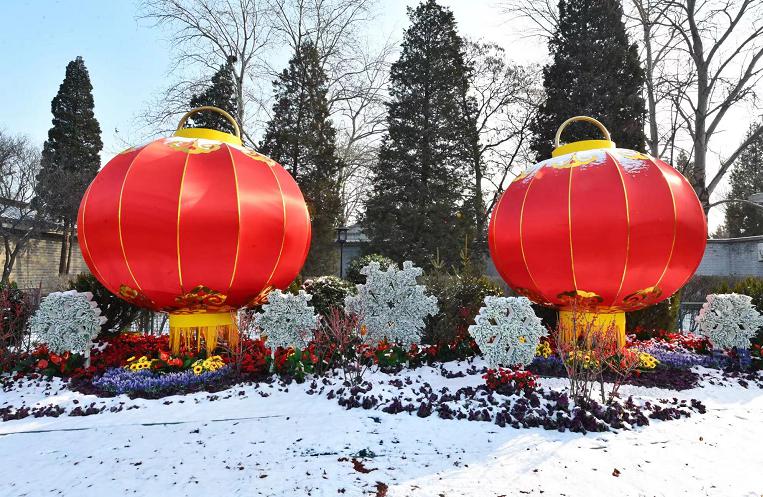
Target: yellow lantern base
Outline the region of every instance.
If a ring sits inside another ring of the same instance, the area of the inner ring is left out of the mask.
[[[181,348],[188,349],[201,350],[203,340],[208,355],[212,355],[217,347],[218,339],[224,339],[230,348],[234,348],[238,343],[238,331],[234,312],[223,312],[221,313],[170,313],[169,318],[170,335],[169,340],[171,352],[176,355],[180,353]]]
[[[559,322],[562,340],[569,343],[575,341],[581,334],[581,330],[584,330],[590,326],[596,326],[596,328],[603,330],[611,330],[616,334],[617,346],[621,348],[625,347],[626,342],[625,321],[625,312],[601,313],[559,310]]]

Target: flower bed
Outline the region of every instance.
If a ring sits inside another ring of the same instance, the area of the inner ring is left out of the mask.
[[[108,370],[102,375],[92,381],[92,387],[99,393],[109,395],[127,394],[131,397],[157,398],[169,395],[183,394],[200,391],[218,391],[229,387],[234,381],[229,367],[224,366],[215,370],[197,373],[192,370],[173,373],[159,373],[144,369],[133,371],[122,368],[113,368]]]

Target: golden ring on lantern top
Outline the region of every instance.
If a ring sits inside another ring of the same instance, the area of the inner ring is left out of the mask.
[[[576,116],[566,120],[558,129],[554,142],[554,149],[552,152],[552,157],[555,157],[575,152],[597,149],[614,149],[616,146],[612,140],[610,134],[606,128],[600,121],[588,116]],[[562,132],[570,123],[580,121],[588,122],[595,125],[603,134],[605,139],[601,140],[583,140],[560,145],[560,138]]]
[[[241,146],[242,144],[240,127],[234,118],[227,112],[219,108],[212,106],[202,106],[190,110],[182,116],[175,132],[174,136],[189,138],[198,138],[218,141]],[[203,111],[210,111],[215,112],[221,115],[230,122],[235,131],[235,135],[222,131],[205,128],[183,128],[191,116]]]

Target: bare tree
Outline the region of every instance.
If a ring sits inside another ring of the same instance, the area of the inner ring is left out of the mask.
[[[262,84],[270,81],[263,58],[272,46],[273,37],[272,18],[267,0],[142,0],[140,4],[141,18],[152,22],[154,26],[169,29],[174,63],[170,71],[175,77],[174,81],[163,93],[156,104],[142,118],[153,126],[169,126],[171,120],[187,108],[191,95],[199,90],[206,79],[230,59],[234,60],[233,69],[238,109],[237,119],[247,142],[253,145],[254,139],[249,127],[252,116],[261,110],[264,92]]]
[[[334,103],[332,117],[338,126],[337,151],[342,160],[343,166],[339,173],[339,181],[342,204],[342,222],[346,224],[356,220],[370,187],[370,167],[377,159],[382,136],[386,129],[386,105],[389,77],[389,62],[393,49],[392,43],[388,42],[379,49],[361,52],[357,69],[354,73],[337,81],[334,90]]]
[[[706,211],[710,204],[710,196],[740,153],[763,133],[763,125],[754,130],[727,156],[720,159],[719,169],[708,181],[707,174],[708,163],[707,158],[712,138],[722,130],[721,126],[731,110],[743,102],[755,102],[755,88],[762,75],[763,37],[763,0],[669,0],[670,9],[668,23],[681,42],[680,49],[684,54],[686,65],[681,73],[684,77],[675,84],[677,108],[693,143],[693,164],[689,176],[691,182]]]
[[[372,10],[376,0],[270,0],[276,21],[275,28],[284,44],[295,50],[301,43],[312,42],[319,51],[322,69],[327,74],[329,111],[337,129],[337,149],[343,164],[337,177],[340,188],[342,208],[341,222],[346,224],[356,219],[368,189],[370,180],[369,167],[376,159],[380,138],[386,128],[386,109],[384,105],[389,72],[389,61],[394,46],[389,40],[377,47],[365,40],[363,30],[374,17]]]
[[[477,233],[484,233],[488,217],[498,198],[512,178],[516,176],[513,172],[518,164],[526,164],[530,161],[529,146],[529,126],[538,110],[543,95],[538,83],[538,67],[525,67],[509,63],[502,47],[490,43],[468,42],[466,48],[466,61],[471,68],[470,90],[464,97],[463,105],[478,133],[479,142],[472,155],[473,195],[473,207],[477,216]],[[485,199],[485,186],[490,191],[489,200]]]
[[[31,204],[35,194],[36,178],[40,168],[40,150],[30,144],[27,138],[10,136],[0,130],[0,236],[2,236],[4,248],[4,260],[1,284],[9,284],[10,276],[18,256],[23,251],[34,234],[38,232],[41,225]]]
[[[503,12],[508,15],[511,20],[518,21],[522,21],[526,30],[525,35],[532,37],[537,37],[543,39],[548,39],[552,37],[557,30],[559,22],[558,0],[505,0],[501,5]]]
[[[680,122],[673,118],[676,113],[672,107],[675,102],[669,97],[678,80],[668,77],[666,73],[672,67],[676,67],[676,51],[677,40],[666,23],[670,3],[665,0],[631,0],[632,11],[626,11],[626,18],[634,22],[635,26],[631,26],[631,33],[640,40],[641,60],[645,73],[647,113],[647,140],[651,154],[656,157],[664,157],[667,152],[673,158],[676,135],[680,132]],[[666,130],[661,129],[661,118],[667,118]]]

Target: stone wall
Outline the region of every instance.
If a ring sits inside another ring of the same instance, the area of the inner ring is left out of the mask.
[[[70,272],[69,277],[59,277],[58,273],[62,236],[55,233],[46,233],[30,241],[26,248],[17,258],[11,274],[11,281],[15,281],[20,288],[36,288],[41,286],[44,293],[64,288],[68,279],[80,273],[89,271],[82,257],[76,238],[74,238],[71,257]],[[4,253],[0,251],[0,259],[4,259]]]

